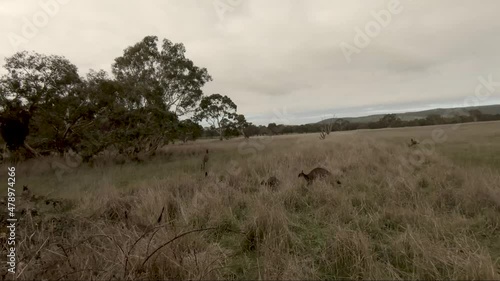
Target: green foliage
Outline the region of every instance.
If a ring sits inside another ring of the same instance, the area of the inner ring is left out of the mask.
[[[179,122],[177,130],[177,137],[184,142],[188,142],[186,141],[191,140],[193,141],[197,139],[202,136],[203,131],[203,127],[190,119],[186,119]]]
[[[247,128],[252,124],[247,122],[245,116],[241,114],[237,114],[234,119],[234,122],[229,122],[225,127],[224,132],[224,136],[227,138],[234,137],[242,135],[246,138],[249,138],[250,136],[247,132]]]
[[[269,123],[267,127],[269,131],[273,134],[278,134],[279,132],[278,125],[277,127],[276,123]]]
[[[254,136],[259,134],[259,127],[258,127],[251,123],[247,123],[249,124],[243,129],[244,133],[245,136],[248,137]]]
[[[78,141],[75,137],[75,133],[88,122],[90,117],[88,103],[85,93],[81,91],[82,83],[75,66],[63,57],[53,55],[49,56],[24,51],[6,59],[5,67],[8,72],[0,80],[2,91],[1,106],[5,111],[15,103],[19,105],[25,112],[29,112],[28,118],[31,135],[30,141],[36,143],[38,147],[60,151]]]
[[[151,152],[177,137],[194,140],[202,135],[202,128],[192,120],[179,121],[178,117],[194,111],[203,94],[201,88],[211,79],[206,69],[195,66],[193,62],[185,57],[185,49],[183,44],[174,44],[165,38],[161,46],[157,46],[158,37],[148,36],[138,43],[126,49],[121,57],[116,58],[112,68],[114,77],[110,77],[105,71],[91,71],[83,79],[78,75],[77,68],[64,57],[25,52],[20,52],[6,59],[5,68],[8,72],[0,79],[0,106],[2,135],[11,150],[20,148],[27,140],[36,151],[56,151],[62,153],[70,149],[79,153],[87,160],[107,148],[113,147],[122,153],[135,154],[141,152]]]
[[[350,123],[349,121],[339,118],[340,119],[336,119],[333,125],[333,131],[340,131],[347,130],[348,126],[349,128]]]
[[[196,111],[195,116],[195,120],[200,121],[205,120],[214,128],[218,131],[220,140],[222,140],[224,135],[225,130],[231,131],[233,129],[231,127],[237,122],[236,118],[239,116],[236,114],[237,108],[236,104],[228,97],[217,94],[213,94],[209,96],[203,97],[200,103],[199,107]]]
[[[384,127],[396,127],[400,124],[401,120],[400,118],[395,115],[397,114],[387,114],[379,120],[379,123]]]
[[[4,66],[8,73],[2,77],[1,82],[7,96],[1,97],[4,103],[7,97],[14,101],[21,101],[28,107],[38,107],[49,106],[74,92],[76,87],[80,81],[77,71],[77,67],[61,56],[52,55],[48,56],[32,52],[22,51],[6,59],[6,63]],[[40,109],[45,110],[46,108]]]
[[[135,140],[135,151],[151,151],[174,139],[179,131],[183,140],[187,140],[190,133],[192,139],[200,135],[199,128],[187,123],[178,124],[178,117],[193,111],[197,103],[202,97],[201,87],[211,79],[206,69],[195,66],[193,62],[185,57],[185,49],[183,44],[174,44],[165,38],[160,49],[157,44],[158,38],[154,36],[148,36],[138,43],[126,49],[121,57],[115,59],[112,69],[118,83],[122,88],[119,100],[124,102],[119,105],[129,112],[125,115],[118,116],[110,123],[117,124],[119,128],[114,128],[115,138],[121,149],[131,146],[130,140]]]
[[[171,111],[180,116],[193,111],[197,103],[202,97],[202,88],[205,83],[212,80],[206,69],[195,66],[193,62],[185,57],[185,48],[183,44],[174,44],[165,38],[160,50],[157,44],[158,38],[154,36],[147,36],[140,42],[126,49],[121,57],[116,58],[112,68],[113,73],[118,81],[123,85],[128,107],[134,108],[145,107],[153,107],[165,111]]]

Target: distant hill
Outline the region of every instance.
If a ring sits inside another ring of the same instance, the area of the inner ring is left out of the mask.
[[[408,121],[416,119],[423,119],[429,115],[434,114],[439,115],[443,117],[450,117],[455,115],[461,112],[467,112],[470,110],[480,110],[484,114],[500,114],[500,104],[498,105],[492,105],[472,107],[452,108],[438,108],[429,110],[421,111],[400,113],[396,113],[397,117],[404,121]],[[386,114],[377,114],[375,115],[371,115],[359,117],[332,118],[326,119],[316,123],[326,123],[340,119],[346,120],[352,123],[364,123],[375,122],[379,120]]]

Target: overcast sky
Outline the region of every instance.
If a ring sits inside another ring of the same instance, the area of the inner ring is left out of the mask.
[[[185,44],[188,57],[201,67],[206,67],[214,79],[203,88],[206,94],[218,93],[228,95],[238,106],[238,111],[257,124],[266,124],[270,122],[297,124],[315,122],[332,115],[342,117],[466,105],[465,98],[473,96],[480,76],[500,82],[500,23],[497,0],[399,0],[399,5],[392,0],[174,0],[143,1],[104,0],[0,0],[0,61],[20,50],[33,50],[39,53],[63,55],[77,66],[82,76],[91,69],[109,71],[114,59],[123,54],[123,50],[151,34]],[[368,25],[371,35],[369,44],[355,43],[356,27],[364,32]],[[500,103],[500,84],[495,91],[480,104]],[[357,48],[347,59],[341,46]],[[28,21],[38,26],[36,32],[26,27]],[[376,21],[374,14],[381,15],[383,26]],[[44,9],[40,3],[48,3]]]

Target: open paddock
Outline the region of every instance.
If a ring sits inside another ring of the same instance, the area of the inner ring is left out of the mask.
[[[227,141],[209,140],[166,146],[152,158],[140,163],[114,164],[110,161],[59,169],[54,163],[66,163],[64,159],[50,158],[32,160],[17,166],[18,210],[25,209],[18,231],[19,279],[126,279],[135,280],[160,279],[369,279],[500,279],[500,122],[465,123],[452,130],[453,125],[341,132],[333,132],[323,141],[313,134],[232,139]],[[329,170],[343,182],[339,186],[320,180],[307,187],[305,180],[297,175],[303,170],[307,172],[318,166]],[[447,139],[427,149],[423,146],[437,128],[444,131]],[[426,149],[425,158],[416,164],[401,164],[413,158],[416,151]],[[260,185],[269,176],[276,176],[281,182],[276,188]],[[200,167],[206,148],[211,154],[204,174]],[[27,185],[35,196],[21,195],[22,185]],[[61,205],[45,203],[48,197],[60,199]],[[409,138],[416,138],[421,144],[408,148]],[[2,165],[2,182],[6,177],[7,165]]]

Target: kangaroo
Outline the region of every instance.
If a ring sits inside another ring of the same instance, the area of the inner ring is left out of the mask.
[[[203,171],[204,169],[205,171],[206,163],[208,162],[209,158],[208,150],[207,148],[206,153],[203,158],[201,167]]]
[[[419,142],[415,140],[412,138],[411,137],[411,141],[409,145],[407,146],[411,147],[419,144]]]
[[[308,174],[306,174],[302,171],[298,176],[299,177],[303,177],[307,180],[307,185],[313,184],[311,183],[317,179],[320,179],[330,177],[332,176],[331,172],[323,168],[318,167],[314,169]],[[338,180],[337,179],[337,184],[341,184],[342,183]]]
[[[276,186],[280,185],[280,181],[274,176],[272,176],[266,180],[261,181],[261,185],[265,185],[271,187],[278,187]]]

